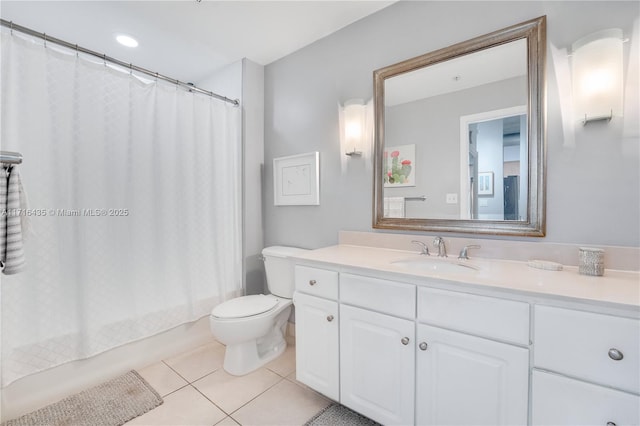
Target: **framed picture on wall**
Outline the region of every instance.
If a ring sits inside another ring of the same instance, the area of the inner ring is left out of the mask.
[[[478,195],[489,196],[494,196],[494,172],[478,172]]]
[[[402,145],[390,147],[385,147],[383,155],[383,177],[384,187],[401,187],[416,186],[415,174],[416,172],[415,165],[415,143],[408,145]]]
[[[280,206],[305,205],[319,205],[319,152],[308,153],[276,158],[273,159],[274,177],[274,206]]]

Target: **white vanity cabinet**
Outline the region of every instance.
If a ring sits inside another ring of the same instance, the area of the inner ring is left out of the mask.
[[[416,381],[416,425],[523,425],[527,423],[528,410],[529,358],[529,305],[526,303],[429,288],[418,288],[418,320],[428,324],[417,324]],[[522,345],[499,342],[492,339],[498,339]]]
[[[296,291],[293,298],[296,310],[296,379],[332,399],[339,400],[339,313],[337,300],[338,290],[338,274],[333,271],[297,266],[295,271]]]
[[[296,356],[298,380],[355,411],[385,425],[589,425],[616,426],[640,424],[640,316],[634,307],[605,305],[535,292],[521,292],[425,277],[394,275],[373,265],[364,268],[354,264],[347,267],[324,261],[296,265]]]
[[[640,328],[640,321],[636,319],[541,305],[535,307],[535,348],[532,395],[532,424],[537,425],[636,425],[640,424]]]

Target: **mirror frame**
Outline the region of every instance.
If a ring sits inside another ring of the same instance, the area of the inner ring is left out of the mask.
[[[545,231],[546,122],[546,15],[518,24],[410,59],[373,71],[375,120],[373,222],[373,228],[414,231],[451,232],[482,234],[527,236],[544,237]],[[395,76],[492,47],[511,42],[526,38],[527,49],[528,89],[527,120],[529,163],[527,221],[504,221],[449,219],[390,218],[383,216],[383,180],[384,122],[385,118],[384,97],[385,80]]]

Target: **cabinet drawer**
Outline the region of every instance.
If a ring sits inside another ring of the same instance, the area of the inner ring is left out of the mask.
[[[334,271],[310,267],[295,265],[295,282],[296,290],[300,292],[334,300],[338,299],[338,273]]]
[[[520,302],[437,289],[427,288],[418,288],[418,318],[421,322],[492,338],[525,345],[529,345],[529,304]]]
[[[545,306],[535,306],[535,317],[534,342],[535,347],[534,364],[538,367],[570,375],[574,377],[636,393],[640,391],[640,320]],[[618,360],[612,350],[618,350],[623,359]]]
[[[617,425],[640,425],[640,397],[620,391],[571,379],[550,373],[534,370],[532,376],[532,425],[606,425],[611,423]]]
[[[345,303],[369,309],[403,318],[411,319],[415,319],[415,286],[408,284],[398,282],[367,277],[345,273],[340,275],[340,299],[341,303]]]

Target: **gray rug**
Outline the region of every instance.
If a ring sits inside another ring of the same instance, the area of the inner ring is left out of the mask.
[[[134,370],[95,387],[81,392],[38,410],[15,419],[5,422],[2,426],[119,426],[132,419],[141,415],[163,403],[163,398]]]
[[[345,407],[336,403],[332,403],[309,420],[304,426],[381,426],[380,424]]]

